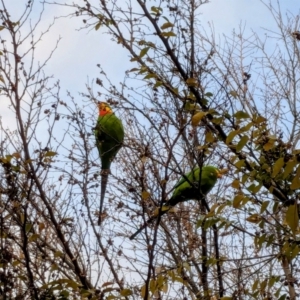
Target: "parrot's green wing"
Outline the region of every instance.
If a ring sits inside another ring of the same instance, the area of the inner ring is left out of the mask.
[[[124,138],[124,129],[121,120],[112,113],[103,116],[99,116],[94,132],[96,140],[96,144],[99,154],[101,161],[101,196],[100,203],[99,218],[98,225],[101,225],[101,220],[103,204],[105,195],[108,178],[108,175],[110,171],[110,166],[113,160],[118,152],[122,146]]]
[[[122,146],[124,138],[124,129],[121,120],[113,114],[107,114],[107,115],[99,117],[97,123],[95,130],[96,143],[101,161],[102,165],[102,170],[109,169],[112,161]]]
[[[189,200],[199,200],[207,194],[215,185],[220,174],[218,169],[212,166],[206,166],[201,168],[196,168],[191,171],[183,176],[174,187],[174,191],[170,200],[166,202],[164,206],[169,207],[169,209],[165,209],[158,214],[152,217],[144,223],[140,229],[130,236],[130,239],[134,239],[144,228],[155,220],[159,215],[161,216],[168,212],[169,210],[177,204]]]
[[[197,168],[194,169],[179,180],[179,181],[175,186],[175,188],[171,198],[167,203],[167,205],[174,206],[180,202],[183,202],[189,200],[200,200],[204,196],[212,189],[216,182],[218,177],[218,169],[212,166],[206,166],[201,169]]]

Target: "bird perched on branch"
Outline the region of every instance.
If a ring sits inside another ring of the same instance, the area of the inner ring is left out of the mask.
[[[201,168],[196,168],[191,171],[183,176],[174,187],[174,191],[170,199],[163,205],[162,210],[160,210],[158,214],[152,217],[142,225],[140,229],[130,236],[131,240],[135,238],[139,233],[156,219],[157,219],[159,215],[161,216],[168,212],[170,209],[179,203],[189,200],[200,200],[204,197],[209,193],[216,183],[218,178],[223,177],[219,170],[213,166],[205,166]]]
[[[121,148],[123,144],[124,136],[124,129],[121,120],[117,117],[116,117],[111,108],[107,103],[103,102],[99,102],[98,106],[99,110],[99,115],[96,126],[94,129],[94,133],[96,141],[96,145],[98,150],[101,161],[101,186],[100,205],[99,214],[98,225],[100,225],[102,220],[102,213],[103,205],[110,168],[112,162],[118,152]]]

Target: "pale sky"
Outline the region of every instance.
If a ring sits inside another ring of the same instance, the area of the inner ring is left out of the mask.
[[[36,51],[36,60],[41,61],[48,55],[55,45],[58,38],[62,38],[57,49],[49,63],[45,69],[46,75],[53,75],[56,80],[60,80],[62,94],[65,95],[67,90],[71,92],[74,96],[78,96],[78,92],[86,92],[86,83],[93,80],[98,76],[99,70],[96,66],[99,62],[114,83],[118,84],[124,78],[124,70],[134,68],[134,64],[129,62],[129,56],[127,52],[118,45],[111,41],[109,36],[104,34],[101,30],[97,31],[93,30],[78,30],[82,25],[80,18],[74,18],[66,17],[57,19],[50,32],[46,35],[38,46]],[[212,0],[211,3],[202,6],[200,17],[202,26],[206,27],[208,23],[214,24],[215,32],[215,36],[230,35],[234,28],[238,28],[241,23],[246,24],[247,30],[253,30],[257,33],[263,35],[262,27],[272,29],[274,25],[274,21],[267,9],[259,0]],[[38,33],[45,29],[53,20],[56,17],[67,15],[73,12],[71,8],[65,8],[61,6],[53,5],[46,5],[41,23],[36,32]],[[28,0],[4,0],[12,17],[19,16]],[[284,0],[280,1],[283,11],[289,8],[292,13],[299,12],[299,2],[297,7],[294,5],[298,2],[294,0]],[[36,18],[41,7],[40,3],[36,0],[34,6],[34,12],[32,15],[32,20]],[[2,101],[0,115],[6,110]],[[271,1],[275,6],[277,1],[272,0]],[[2,30],[0,35],[6,34]],[[8,116],[5,112],[4,118]]]

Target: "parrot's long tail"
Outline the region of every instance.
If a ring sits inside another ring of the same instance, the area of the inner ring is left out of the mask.
[[[146,222],[133,234],[128,238],[131,240],[132,240],[146,228],[150,223],[157,218],[157,216],[152,218],[151,218]]]
[[[157,216],[159,215],[154,215],[156,216],[153,216],[144,223],[136,232],[129,237],[130,240],[132,240],[139,234],[150,224],[159,217]],[[160,217],[165,214],[170,210],[168,209],[166,210],[160,211]],[[171,206],[170,207],[171,209]]]
[[[101,186],[100,203],[99,214],[98,223],[99,227],[101,225],[103,218],[102,212],[103,208],[103,206],[106,190],[108,180],[108,176],[110,172],[110,170],[108,169],[102,169],[101,172]]]

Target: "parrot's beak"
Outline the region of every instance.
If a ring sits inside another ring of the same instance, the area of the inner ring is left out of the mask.
[[[222,178],[222,175],[219,170],[217,173],[217,178]]]

